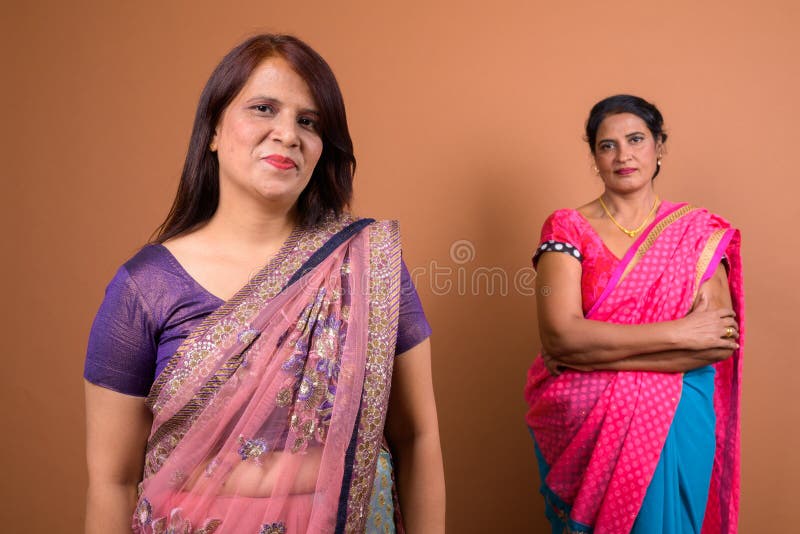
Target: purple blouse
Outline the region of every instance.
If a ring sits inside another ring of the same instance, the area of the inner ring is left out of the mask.
[[[151,244],[144,247],[118,270],[108,286],[90,333],[84,372],[84,377],[91,383],[129,395],[146,396],[156,378],[183,341],[204,319],[225,302],[211,294],[189,275],[170,252],[160,244]],[[400,354],[417,345],[430,336],[431,330],[404,261],[401,267],[400,302],[396,354]]]

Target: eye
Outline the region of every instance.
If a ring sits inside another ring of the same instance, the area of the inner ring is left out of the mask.
[[[644,136],[640,135],[636,135],[630,138],[631,143],[636,144],[641,142],[645,140]]]
[[[614,144],[610,142],[603,142],[598,145],[599,150],[604,151],[608,151],[613,149],[614,148]]]
[[[304,127],[313,131],[317,131],[317,126],[318,124],[316,120],[310,117],[302,116],[297,119],[298,124]]]
[[[254,106],[251,108],[261,113],[265,113],[272,114],[276,111],[275,110],[273,106],[269,104],[259,104]]]

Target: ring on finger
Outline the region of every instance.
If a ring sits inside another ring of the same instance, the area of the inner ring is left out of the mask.
[[[727,326],[729,327],[726,327],[724,338],[733,338],[735,334],[735,328],[731,326]]]

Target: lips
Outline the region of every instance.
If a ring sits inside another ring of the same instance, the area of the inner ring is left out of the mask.
[[[296,167],[296,163],[291,158],[285,157],[277,154],[273,154],[261,159],[279,169],[283,170],[287,170]]]
[[[638,169],[634,168],[622,168],[616,170],[615,173],[621,175],[625,176],[633,173]]]

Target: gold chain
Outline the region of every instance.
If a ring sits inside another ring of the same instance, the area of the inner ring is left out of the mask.
[[[637,229],[630,230],[622,226],[612,215],[608,209],[601,196],[598,199],[605,213],[617,227],[617,228],[630,237],[633,238],[644,229],[646,224],[656,211],[659,201],[658,195],[655,199],[654,203],[650,212],[641,224]]]

